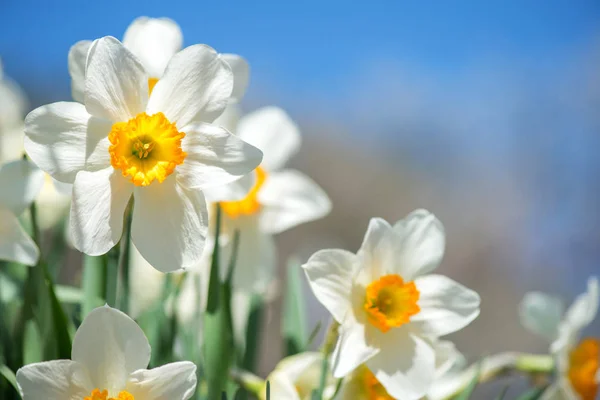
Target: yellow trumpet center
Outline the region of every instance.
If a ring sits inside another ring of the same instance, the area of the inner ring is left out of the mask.
[[[181,149],[181,140],[185,137],[185,133],[178,131],[175,125],[168,120],[161,112],[150,116],[145,113],[141,113],[127,122],[119,122],[114,124],[108,137],[111,144],[109,150],[112,166],[122,171],[123,176],[128,177],[137,186],[148,186],[155,180],[162,182],[174,171],[176,166],[182,164],[187,154]]]
[[[261,205],[258,199],[258,194],[267,177],[266,171],[262,167],[257,167],[255,171],[256,175],[256,179],[254,185],[243,200],[226,202],[220,202],[221,210],[231,218],[236,218],[243,216],[253,215],[260,210]]]
[[[408,322],[411,316],[416,314],[421,310],[417,303],[419,299],[420,294],[413,281],[407,283],[398,275],[392,274],[383,276],[379,279],[369,284],[366,289],[366,296],[364,306],[370,323],[385,333],[392,327],[398,327]]]
[[[377,379],[373,374],[370,369],[363,365],[358,369],[354,379],[358,378],[356,382],[360,385],[356,389],[362,393],[366,400],[392,400],[394,399]]]
[[[159,80],[158,78],[149,78],[148,81],[148,93],[150,96],[156,84]]]
[[[569,363],[568,378],[575,392],[579,395],[581,400],[595,400],[598,392],[599,385],[596,379],[600,364],[600,340],[588,338],[581,341],[579,345],[569,354]]]
[[[101,391],[97,388],[92,391],[90,396],[84,397],[84,400],[135,400],[133,395],[125,391],[121,391],[116,398],[112,397],[108,398],[108,391],[106,390]]]

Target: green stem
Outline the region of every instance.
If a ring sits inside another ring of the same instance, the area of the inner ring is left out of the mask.
[[[328,370],[329,364],[329,357],[333,350],[337,341],[339,324],[335,321],[331,323],[331,324],[326,334],[324,343],[321,350],[322,352],[322,362],[319,386],[318,393],[312,397],[317,399],[322,400],[326,385],[327,381]]]
[[[256,397],[260,399],[264,398],[264,394],[266,389],[266,381],[259,377],[247,371],[241,370],[233,367],[230,371],[230,376],[233,381],[237,383],[242,387],[249,392],[253,393]]]
[[[133,207],[133,197],[125,213],[123,235],[120,241],[118,265],[118,278],[117,295],[119,309],[125,313],[128,313],[129,297],[129,267],[131,240],[131,230]]]

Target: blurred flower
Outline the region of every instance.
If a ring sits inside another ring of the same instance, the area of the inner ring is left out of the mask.
[[[231,69],[212,48],[204,45],[191,46],[172,57],[163,77],[149,94],[148,75],[140,61],[115,38],[105,37],[94,42],[89,50],[85,83],[85,104],[61,102],[40,107],[27,115],[25,146],[27,152],[34,162],[59,181],[74,184],[70,217],[72,237],[76,248],[89,255],[101,255],[111,249],[120,239],[123,227],[123,216],[132,194],[135,199],[131,237],[141,254],[157,269],[167,272],[195,265],[200,261],[207,227],[207,214],[205,200],[201,191],[234,180],[255,168],[261,162],[261,152],[226,131],[210,123],[221,114],[228,102],[233,85]]]
[[[395,399],[387,391],[365,364],[363,364],[354,370],[345,380],[340,390],[339,396],[337,398],[341,400],[390,400]],[[433,386],[442,386],[451,374],[450,371],[464,360],[461,353],[457,351],[453,343],[448,341],[434,341],[431,344],[435,352],[435,373]],[[437,392],[442,391],[437,387]],[[427,395],[423,398],[429,398]]]
[[[318,299],[340,324],[338,341],[333,354],[333,373],[336,378],[345,376],[364,363],[391,396],[406,399],[417,399],[426,395],[434,380],[436,367],[436,355],[431,340],[462,329],[478,316],[480,299],[477,293],[444,276],[430,274],[439,264],[444,253],[445,235],[441,224],[431,213],[418,209],[393,226],[376,217],[371,220],[361,248],[356,255],[344,250],[323,250],[314,254],[303,267],[313,291]]]
[[[141,62],[149,76],[149,90],[151,91],[158,81],[162,77],[171,58],[182,49],[183,39],[180,27],[173,20],[166,18],[157,18],[139,17],[133,21],[126,31],[123,38],[123,45],[133,53]],[[72,96],[75,101],[84,103],[86,60],[92,41],[86,40],[75,43],[70,50],[68,60],[69,70],[72,81]],[[249,67],[245,59],[235,54],[221,54],[220,57],[229,64],[234,76],[234,85],[231,96],[231,100],[238,101],[242,98],[246,90],[249,78]]]
[[[72,350],[72,360],[57,360],[32,364],[20,368],[17,372],[17,380],[20,392],[24,400],[53,399],[113,400],[138,400],[163,398],[173,400],[186,400],[193,396],[196,386],[196,365],[187,361],[173,363],[149,370],[145,368],[149,365],[151,349],[147,339],[138,325],[125,314],[107,306],[95,309],[87,316],[75,334]]]
[[[539,334],[552,342],[550,348],[556,360],[556,366],[558,373],[556,382],[547,389],[541,399],[572,400],[592,400],[596,399],[600,382],[600,338],[585,338],[581,341],[581,331],[589,325],[597,315],[599,303],[599,288],[597,278],[593,277],[588,280],[586,292],[578,296],[563,315],[564,307],[561,300],[555,297],[538,292],[531,292],[526,295],[520,307],[521,320],[524,326],[533,332]]]
[[[264,293],[269,287],[275,274],[276,250],[273,236],[301,224],[321,218],[331,211],[331,203],[325,192],[313,181],[299,171],[283,168],[288,159],[297,151],[300,145],[300,135],[297,127],[284,111],[276,107],[266,107],[249,114],[238,120],[236,109],[230,106],[216,123],[235,133],[238,137],[262,150],[264,155],[262,164],[252,173],[230,184],[212,189],[206,193],[209,201],[220,202],[222,213],[222,222],[220,242],[223,246],[221,273],[224,277],[232,253],[234,232],[239,231],[239,245],[236,262],[233,287],[241,291]],[[208,274],[210,253],[200,269]]]
[[[279,362],[273,371],[267,378],[270,384],[270,398],[275,399],[298,400],[310,400],[312,392],[319,388],[323,357],[322,353],[314,352],[305,352],[290,356],[285,358]],[[331,398],[335,391],[336,383],[332,376],[328,376],[324,392],[324,398]],[[261,392],[263,395],[262,400],[266,399],[266,385]]]
[[[22,214],[25,209],[29,207],[39,193],[44,181],[44,174],[31,162],[24,160],[18,160],[6,164],[0,167],[0,259],[16,262],[32,266],[36,264],[39,258],[39,250],[37,246],[21,226],[17,217]]]

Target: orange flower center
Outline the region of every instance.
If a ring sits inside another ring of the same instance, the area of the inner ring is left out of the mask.
[[[369,322],[380,330],[385,333],[392,327],[398,327],[409,322],[411,316],[416,314],[421,310],[417,304],[420,294],[413,282],[405,283],[401,277],[396,274],[382,276],[379,280],[371,282],[367,287],[364,308],[367,313]]]
[[[261,205],[258,199],[258,194],[267,177],[266,171],[262,167],[257,167],[255,171],[256,175],[256,179],[254,185],[243,200],[226,202],[220,202],[221,210],[231,218],[236,218],[243,216],[253,215],[260,210]]]
[[[581,341],[579,345],[569,354],[569,363],[568,378],[575,392],[580,396],[581,400],[595,400],[598,392],[598,384],[596,377],[599,369],[600,357],[600,340],[588,338]]]
[[[181,140],[186,134],[177,130],[176,126],[167,119],[161,112],[150,116],[142,112],[127,122],[119,122],[114,124],[108,137],[111,144],[109,150],[112,166],[116,169],[120,169],[124,177],[129,177],[136,186],[148,186],[155,180],[162,182],[174,171],[176,166],[182,164],[187,154],[181,149]]]
[[[150,96],[156,84],[159,80],[158,78],[149,78],[148,81],[148,93]]]
[[[363,375],[363,384],[366,390],[365,391],[367,395],[367,400],[393,400],[394,398],[390,395],[384,387],[377,379],[374,375],[367,367],[362,367],[364,368]]]
[[[125,391],[121,391],[116,398],[112,397],[108,398],[108,391],[106,390],[101,391],[97,388],[92,391],[90,396],[84,397],[84,400],[135,400],[133,395]]]

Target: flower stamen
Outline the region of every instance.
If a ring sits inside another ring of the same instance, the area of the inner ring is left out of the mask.
[[[260,210],[261,205],[258,199],[258,194],[264,183],[267,177],[266,171],[260,167],[255,168],[256,178],[254,185],[244,199],[238,201],[220,202],[221,210],[231,218],[237,218],[241,216],[248,216],[256,213]]]
[[[112,397],[108,398],[108,391],[106,390],[101,391],[97,388],[92,391],[90,396],[84,397],[83,400],[135,400],[133,395],[125,391],[121,391],[116,398]]]
[[[411,316],[416,314],[421,310],[417,303],[419,299],[420,294],[414,282],[405,283],[403,279],[397,274],[392,274],[383,276],[379,279],[369,284],[366,289],[366,296],[364,305],[364,309],[366,310],[369,322],[384,333],[393,327],[398,327],[409,322]]]

